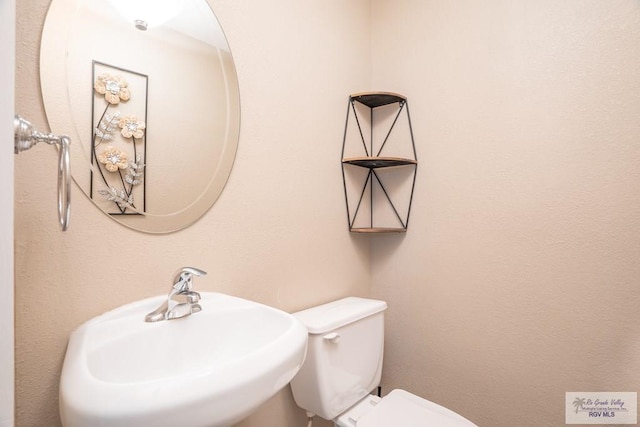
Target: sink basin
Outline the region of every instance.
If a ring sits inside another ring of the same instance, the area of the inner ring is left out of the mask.
[[[64,427],[134,427],[146,426],[217,427],[228,426],[243,419],[290,382],[302,364],[306,353],[307,330],[296,318],[282,311],[257,303],[224,294],[201,292],[202,311],[180,319],[149,323],[145,322],[145,315],[158,307],[167,297],[159,296],[128,304],[89,320],[71,334],[60,380],[60,410]]]

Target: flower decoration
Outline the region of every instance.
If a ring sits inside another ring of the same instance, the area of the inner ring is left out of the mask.
[[[118,125],[121,129],[121,133],[124,138],[141,138],[143,137],[146,126],[144,122],[138,120],[136,116],[125,116],[120,119]]]
[[[94,124],[92,150],[93,164],[97,165],[97,173],[105,187],[97,189],[97,193],[105,197],[107,201],[115,203],[109,209],[117,209],[117,213],[124,214],[130,209],[135,209],[137,214],[143,214],[144,206],[139,207],[134,204],[134,198],[140,193],[144,199],[145,185],[145,150],[146,122],[138,119],[146,114],[146,104],[136,103],[127,106],[132,115],[126,116],[117,110],[122,102],[130,101],[132,94],[127,80],[132,79],[134,89],[140,89],[143,82],[147,81],[147,76],[102,64],[103,68],[108,66],[110,71],[101,71],[96,74],[94,85],[93,107],[96,107],[96,101],[103,105],[104,110],[100,113],[92,108]],[[136,110],[143,109],[142,115],[134,115]],[[129,147],[124,148],[124,142],[128,143]],[[135,187],[142,186],[141,190]]]
[[[107,146],[104,151],[103,151],[98,155],[98,159],[100,163],[104,164],[106,169],[110,172],[115,172],[119,169],[126,169],[128,166],[128,158],[127,154],[111,146]]]
[[[104,95],[107,102],[114,105],[120,103],[120,101],[128,101],[130,98],[130,92],[128,88],[128,84],[125,79],[118,75],[114,76],[107,73],[103,73],[98,76],[94,84],[94,88],[97,93]]]

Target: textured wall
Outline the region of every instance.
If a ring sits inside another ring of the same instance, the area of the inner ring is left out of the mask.
[[[376,238],[372,251],[373,295],[388,300],[387,347],[383,384],[385,390],[400,386],[457,410],[483,427],[564,426],[564,392],[569,391],[640,391],[640,54],[640,3],[634,0],[598,1],[470,1],[374,0],[373,86],[408,95],[420,162],[412,215],[407,235]]]
[[[347,94],[368,88],[370,81],[370,1],[294,1],[244,2],[227,0],[211,2],[229,40],[238,71],[242,105],[241,136],[235,166],[225,190],[213,209],[195,225],[180,232],[159,236],[142,234],[122,227],[101,213],[74,187],[70,230],[64,234],[57,230],[55,184],[55,150],[46,146],[15,159],[15,200],[17,427],[58,426],[57,385],[69,333],[87,319],[124,303],[167,292],[173,272],[182,265],[195,265],[210,273],[196,284],[200,290],[225,292],[293,311],[351,294],[367,296],[370,290],[368,241],[347,233],[339,158]],[[38,128],[47,128],[39,87],[38,69],[39,39],[49,0],[18,2],[16,110],[32,120]],[[287,388],[242,425],[279,427],[305,424],[304,412],[296,407]]]

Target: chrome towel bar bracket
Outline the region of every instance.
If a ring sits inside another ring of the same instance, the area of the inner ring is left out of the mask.
[[[70,158],[69,147],[71,142],[69,137],[63,135],[58,136],[51,133],[47,134],[39,132],[35,129],[31,123],[18,115],[14,117],[14,149],[15,155],[31,148],[40,142],[44,142],[51,145],[56,145],[58,149],[58,175],[57,179],[58,193],[58,213],[59,221],[62,231],[66,231],[69,225],[70,215],[70,187],[71,183],[70,170]]]

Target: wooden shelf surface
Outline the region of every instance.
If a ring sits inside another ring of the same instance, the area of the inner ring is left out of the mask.
[[[413,159],[394,157],[353,157],[351,158],[344,158],[341,163],[363,167],[371,169],[378,168],[412,165],[416,165],[417,161]]]
[[[394,103],[403,102],[407,99],[405,96],[396,93],[388,92],[363,92],[350,95],[351,99],[352,99],[370,108],[374,108]]]
[[[403,233],[407,231],[405,228],[378,227],[377,227],[371,228],[351,228],[350,231],[356,233],[370,234],[393,233]]]

